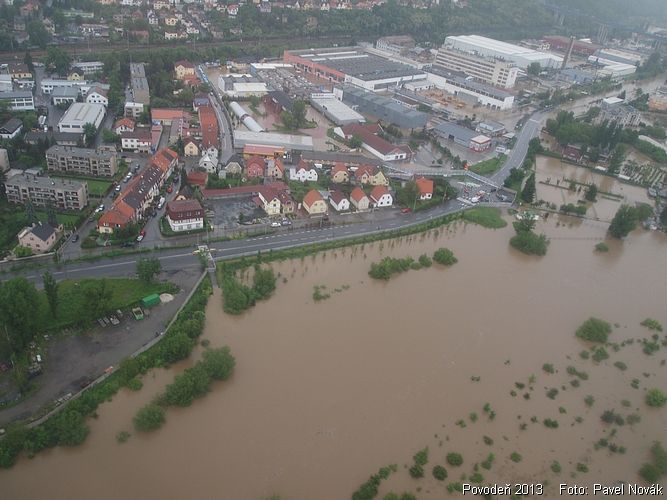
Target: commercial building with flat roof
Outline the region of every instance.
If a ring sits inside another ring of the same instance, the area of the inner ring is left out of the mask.
[[[79,95],[79,89],[76,87],[55,87],[51,93],[51,99],[54,105],[69,104],[76,102]]]
[[[368,53],[358,47],[343,47],[337,48],[284,51],[283,58],[285,62],[293,65],[306,73],[331,82],[340,84],[347,83],[376,92],[400,85],[405,82],[426,81],[426,74],[422,71],[403,64]]]
[[[10,203],[19,204],[24,204],[30,201],[34,206],[45,207],[49,205],[61,210],[82,210],[88,204],[88,183],[69,179],[64,180],[21,173],[10,177],[5,183],[5,188],[7,199]]]
[[[483,151],[489,149],[492,141],[489,137],[480,134],[476,131],[458,125],[450,122],[444,122],[434,127],[434,132],[439,136],[448,140],[451,140],[458,144],[477,152]]]
[[[144,63],[130,63],[130,84],[128,92],[126,96],[126,102],[133,103],[138,103],[147,106],[150,104],[150,94],[148,82],[145,73]]]
[[[84,131],[84,126],[89,123],[93,124],[97,129],[101,124],[105,115],[105,107],[99,104],[80,103],[76,102],[71,104],[58,123],[58,130],[62,132],[77,133],[82,134]]]
[[[513,88],[515,84],[519,69],[514,62],[491,57],[485,57],[472,53],[457,50],[445,44],[438,51],[434,65],[445,70],[463,72],[478,81],[503,88]]]
[[[545,52],[538,51],[517,45],[508,43],[477,35],[461,35],[459,36],[448,36],[445,40],[445,45],[453,49],[471,53],[486,57],[492,57],[513,62],[519,67],[525,69],[532,63],[539,63],[542,68],[558,68],[562,65],[563,58],[559,56]]]
[[[111,177],[116,173],[117,167],[117,153],[106,150],[97,150],[84,148],[63,146],[56,145],[49,148],[46,152],[46,157],[47,167],[48,171],[74,173],[84,175],[107,177]]]
[[[311,95],[311,102],[312,106],[330,120],[337,125],[344,125],[352,123],[362,123],[366,121],[365,117],[350,107],[339,100],[332,94]]]
[[[457,96],[468,96],[474,99],[477,103],[490,108],[504,110],[511,109],[514,103],[514,95],[504,90],[476,81],[462,73],[450,72],[434,67],[429,70],[428,79],[429,84]]]
[[[420,112],[403,105],[396,101],[387,97],[381,96],[357,87],[347,85],[343,87],[334,89],[334,94],[346,104],[363,113],[369,114],[382,121],[396,125],[401,128],[412,129],[417,128],[421,128],[426,125],[429,117],[426,113]]]
[[[104,63],[100,61],[87,61],[83,62],[75,62],[70,66],[74,69],[79,69],[83,71],[84,75],[89,76],[99,72],[102,72],[104,68]]]
[[[314,150],[312,137],[308,136],[297,135],[266,132],[255,132],[240,130],[234,130],[234,145],[236,149],[242,149],[247,145],[261,145],[275,147],[282,147],[287,150],[311,151]]]
[[[25,90],[20,91],[0,92],[0,101],[8,102],[9,108],[12,111],[30,111],[35,110],[34,99],[32,92]]]
[[[225,74],[219,76],[218,83],[219,89],[226,95],[233,97],[245,97],[255,95],[261,96],[267,93],[268,91],[266,84],[251,74]]]

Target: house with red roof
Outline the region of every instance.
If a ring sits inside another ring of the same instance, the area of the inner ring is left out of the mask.
[[[310,164],[302,159],[296,167],[291,167],[289,171],[290,175],[289,174],[290,180],[296,180],[302,182],[312,181],[315,182],[318,180],[318,173],[314,166]]]
[[[219,130],[217,116],[212,108],[208,106],[203,106],[198,109],[202,137],[201,144],[204,149],[212,148],[219,149]]]
[[[208,178],[208,173],[206,172],[195,171],[187,173],[187,181],[190,185],[199,187],[202,189],[206,187],[207,182]]]
[[[388,207],[393,205],[393,198],[391,194],[386,186],[379,185],[374,187],[371,192],[370,197],[371,202],[374,206],[379,208],[384,207]]]
[[[172,201],[166,204],[166,219],[173,231],[176,232],[200,229],[204,228],[204,209],[198,200],[194,199],[185,199],[187,200]]]
[[[434,192],[434,182],[432,179],[428,179],[421,177],[415,181],[419,191],[420,200],[431,200]]]
[[[120,134],[123,132],[131,132],[135,130],[136,124],[134,120],[128,117],[123,117],[116,121],[114,125],[114,130],[116,134]]]
[[[169,148],[162,148],[154,154],[149,163],[158,167],[162,173],[163,180],[170,176],[178,162],[179,154]]]
[[[352,191],[350,195],[350,201],[353,206],[359,211],[367,211],[370,207],[370,200],[364,191],[359,187],[355,187]]]
[[[357,136],[362,142],[362,147],[378,158],[383,161],[402,161],[409,160],[413,153],[407,145],[395,145],[389,142],[378,135],[383,129],[377,124],[350,124],[334,129],[335,133],[347,140]]]
[[[347,211],[350,209],[350,202],[348,198],[339,190],[335,190],[330,192],[329,198],[329,202],[334,209],[338,212]]]
[[[302,205],[305,211],[310,215],[319,215],[326,214],[327,210],[327,205],[319,191],[312,189],[305,195],[303,201]]]
[[[345,164],[341,162],[337,162],[334,166],[331,171],[331,178],[332,182],[339,184],[349,182],[349,169]]]
[[[275,179],[284,179],[285,171],[285,167],[281,158],[274,158],[268,160],[267,165],[267,177]]]
[[[354,177],[356,182],[362,185],[381,185],[388,186],[389,182],[387,178],[379,168],[373,165],[363,164],[365,165],[360,165],[354,173]]]
[[[164,108],[151,108],[151,120],[154,122],[158,122],[163,125],[171,125],[173,121],[180,120],[187,122],[191,120],[191,114],[188,112],[180,109]]]
[[[254,156],[246,159],[245,172],[245,176],[248,178],[260,178],[265,176],[266,161],[263,157],[259,156]]]

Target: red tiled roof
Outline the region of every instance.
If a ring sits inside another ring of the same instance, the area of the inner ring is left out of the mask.
[[[161,148],[151,159],[151,163],[157,166],[163,173],[168,171],[171,166],[173,162],[177,161],[178,157],[178,153],[168,148]]]
[[[197,185],[201,187],[205,187],[208,177],[208,173],[204,172],[191,172],[187,174],[187,180],[189,184]]]
[[[339,172],[343,172],[347,173],[348,171],[348,167],[343,163],[339,162],[334,165],[334,166],[331,173],[332,176]]]
[[[102,214],[102,215],[98,221],[98,227],[122,227],[129,223],[131,219],[121,212],[118,208],[114,206],[109,210]]]
[[[346,125],[341,128],[345,136],[347,137],[355,135],[372,134],[376,134],[381,131],[381,127],[377,123],[373,124],[356,124],[352,124]]]
[[[358,202],[363,199],[366,195],[364,191],[360,188],[359,187],[355,187],[351,193],[350,198],[357,202]]]
[[[434,186],[434,182],[432,179],[428,179],[421,177],[415,181],[421,195],[422,194],[433,194]]]
[[[186,68],[190,68],[194,69],[194,64],[186,60],[181,60],[174,63],[174,67],[182,66]]]
[[[303,201],[304,206],[308,206],[309,207],[319,200],[319,201],[323,201],[323,199],[318,190],[312,189],[304,196]]]
[[[365,172],[366,173],[370,176],[375,176],[377,172],[377,168],[371,165],[365,164],[364,165],[360,165],[357,169],[355,173],[355,178],[361,178]]]
[[[206,148],[213,146],[217,147],[219,143],[219,131],[217,117],[214,111],[211,107],[199,107],[199,117],[202,135],[202,145]]]
[[[378,185],[373,188],[370,195],[370,198],[375,201],[379,201],[382,196],[389,193],[387,187],[382,185]]]
[[[254,155],[272,156],[276,153],[284,153],[285,149],[282,147],[261,145],[255,144],[246,144],[243,149],[243,154],[245,155],[249,154]]]
[[[123,126],[133,129],[134,129],[135,125],[135,121],[128,117],[123,117],[115,122],[114,127],[114,129]]]
[[[158,121],[162,121],[166,120],[171,121],[178,119],[182,119],[186,121],[190,120],[190,113],[180,109],[162,108],[151,108],[151,116],[152,120]]]

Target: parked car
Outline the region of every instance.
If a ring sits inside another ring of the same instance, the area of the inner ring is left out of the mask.
[[[74,234],[71,239],[72,242],[77,242],[79,240],[79,236],[78,234]]]
[[[281,227],[281,223],[276,221],[272,221],[274,222],[271,222],[270,226],[273,227]]]
[[[166,190],[167,193],[171,193],[173,192],[173,188],[172,186],[168,186]]]
[[[291,220],[290,220],[286,218],[282,220],[282,225],[284,226],[288,226],[292,224]]]
[[[406,214],[408,214],[412,212],[412,209],[408,208],[410,207],[406,207],[402,209],[401,208],[401,213]]]
[[[141,242],[144,238],[144,235],[143,234],[139,234],[136,239],[137,242]]]

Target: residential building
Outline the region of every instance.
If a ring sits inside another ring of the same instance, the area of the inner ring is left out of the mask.
[[[0,94],[0,102],[7,102],[10,110],[13,111],[31,111],[35,110],[34,98],[32,92],[27,90],[18,90],[20,91],[2,92]]]
[[[188,112],[180,109],[170,108],[151,108],[151,118],[152,122],[156,122],[165,125],[170,125],[174,122],[180,120],[187,122],[189,122],[191,118],[191,114]]]
[[[55,87],[51,93],[51,99],[53,104],[57,106],[66,104],[68,105],[76,102],[79,95],[79,89],[75,87]]]
[[[204,209],[197,199],[188,200],[172,201],[166,204],[166,219],[172,231],[176,232],[203,229],[204,225]]]
[[[100,61],[87,61],[83,62],[76,62],[72,63],[71,67],[77,69],[82,70],[85,76],[91,76],[103,72],[104,68],[104,63]]]
[[[604,121],[614,122],[623,127],[637,127],[641,121],[641,114],[638,110],[621,99],[617,97],[604,98],[600,105],[600,112],[596,118],[596,122],[600,123]]]
[[[289,168],[289,174],[290,180],[296,180],[302,182],[306,182],[311,181],[316,182],[318,179],[318,173],[316,169],[306,161],[301,160],[297,166]]]
[[[242,158],[237,155],[233,155],[227,164],[224,168],[225,175],[241,175],[243,170],[242,165],[243,162]]]
[[[481,135],[477,132],[450,122],[442,122],[434,128],[434,132],[439,136],[447,140],[451,140],[460,145],[468,148],[473,151],[478,152],[484,151],[490,148],[492,143],[491,139],[485,135]]]
[[[327,210],[327,205],[319,191],[312,189],[304,196],[302,205],[305,211],[310,215],[319,215],[326,214]]]
[[[191,138],[184,139],[184,156],[188,157],[199,156],[200,152],[199,146],[195,140]]]
[[[365,164],[358,167],[354,173],[355,181],[362,185],[370,185],[374,186],[381,185],[388,186],[389,182],[387,178],[379,168],[375,166]]]
[[[393,198],[387,187],[379,185],[380,186],[376,186],[371,190],[370,199],[374,206],[379,208],[393,206]]]
[[[264,158],[259,156],[252,156],[246,160],[245,170],[245,174],[247,178],[259,178],[264,177],[265,173],[266,162]]]
[[[197,186],[201,189],[205,189],[209,176],[208,172],[192,171],[187,174],[187,183],[192,186]]]
[[[331,181],[337,184],[345,183],[349,182],[349,171],[347,166],[343,163],[337,161],[331,171]]]
[[[258,204],[269,216],[273,216],[281,214],[281,203],[277,192],[273,189],[265,187],[258,188]]]
[[[205,152],[201,157],[198,164],[199,168],[203,168],[208,174],[213,174],[217,173],[218,161],[218,157],[217,153],[214,155]]]
[[[79,175],[83,175],[105,177],[113,177],[117,170],[117,153],[106,150],[98,150],[75,147],[71,147],[55,145],[49,148],[46,153],[47,170],[54,172],[61,172],[74,173]]]
[[[11,76],[13,80],[29,79],[33,78],[32,74],[26,64],[22,62],[10,62],[8,65],[8,72]]]
[[[120,136],[121,138],[121,149],[125,151],[141,153],[150,153],[152,146],[152,137],[150,129],[146,126],[141,128],[137,128],[133,131],[121,132]]]
[[[195,77],[195,68],[194,64],[186,60],[181,60],[174,63],[174,68],[176,79],[181,80],[187,79]]]
[[[54,247],[62,233],[62,226],[55,228],[47,223],[39,222],[23,229],[18,234],[18,241],[20,246],[28,248],[35,254],[42,254],[48,252]]]
[[[0,127],[0,138],[5,139],[12,139],[18,136],[22,130],[23,125],[22,121],[18,118],[11,118]]]
[[[84,70],[72,69],[67,76],[67,80],[69,81],[78,82],[84,81],[85,79],[83,71]]]
[[[136,126],[136,122],[132,119],[128,117],[122,117],[115,122],[114,127],[114,132],[119,135],[123,132],[130,132],[134,131]]]
[[[198,94],[194,96],[193,103],[193,109],[196,113],[198,111],[200,107],[204,106],[208,107],[212,106],[208,95],[206,94]]]
[[[79,211],[84,209],[88,202],[88,188],[87,183],[69,179],[64,180],[22,173],[11,176],[5,183],[5,190],[7,199],[10,203],[19,204],[24,204],[29,201],[35,206],[44,207],[50,205],[59,210],[74,210]]]
[[[519,69],[514,62],[492,57],[484,57],[475,53],[461,51],[453,48],[445,44],[438,51],[434,65],[448,71],[462,72],[472,77],[478,81],[503,88],[513,88],[517,78]]]
[[[73,102],[58,123],[58,128],[59,132],[77,133],[82,134],[86,124],[91,124],[99,128],[105,116],[105,107],[100,104],[92,104]]]
[[[100,104],[107,108],[108,104],[108,99],[106,91],[98,87],[92,87],[88,92],[86,96],[86,102],[90,104]]]
[[[432,199],[434,191],[434,182],[432,179],[428,179],[423,177],[416,179],[416,184],[419,191],[419,200],[428,200]]]
[[[198,112],[199,116],[201,133],[202,137],[201,144],[202,148],[208,149],[212,147],[218,149],[220,142],[220,137],[217,116],[214,110],[208,106],[204,106],[199,108]]]
[[[338,212],[348,211],[350,208],[350,202],[348,198],[339,190],[335,190],[330,193],[329,198],[329,202],[334,209]]]
[[[352,191],[350,195],[350,201],[353,206],[359,211],[367,211],[370,207],[370,200],[364,191],[359,187],[355,187]]]
[[[281,158],[274,158],[267,161],[267,176],[275,180],[280,180],[284,179],[285,173],[285,167]]]

